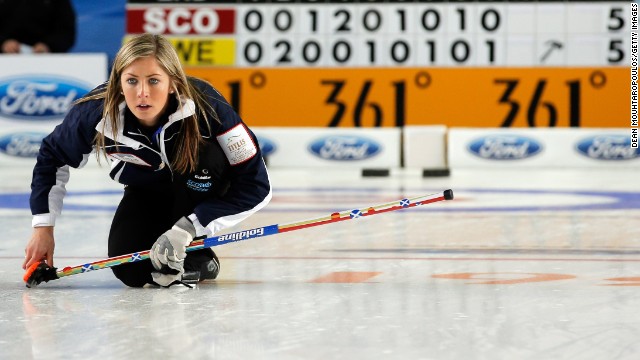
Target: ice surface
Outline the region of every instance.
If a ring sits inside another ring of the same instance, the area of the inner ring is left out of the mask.
[[[0,197],[0,359],[107,358],[294,359],[636,359],[640,351],[636,336],[640,331],[640,193],[637,188],[637,171],[539,170],[509,171],[454,170],[449,178],[421,178],[419,172],[399,171],[386,178],[361,178],[358,171],[318,171],[271,169],[275,197],[268,207],[235,229],[239,230],[318,217],[335,212],[453,188],[455,200],[215,247],[223,266],[218,279],[189,289],[183,287],[136,289],[125,288],[108,269],[66,277],[27,290],[22,281],[24,248],[31,231],[27,199],[30,169],[2,169]],[[65,209],[56,227],[56,267],[76,265],[105,258],[107,231],[122,189],[97,168],[73,172]]]

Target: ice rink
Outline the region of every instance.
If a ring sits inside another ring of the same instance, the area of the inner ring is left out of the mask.
[[[184,287],[137,289],[125,288],[108,269],[66,277],[27,290],[22,280],[24,247],[31,233],[28,200],[31,168],[0,169],[0,358],[5,359],[317,359],[638,359],[640,355],[640,173],[619,168],[609,170],[551,169],[491,170],[453,169],[450,177],[422,178],[418,171],[393,171],[388,178],[362,178],[359,171],[270,169],[274,197],[268,207],[233,230],[315,218],[340,211],[453,189],[455,200],[214,247],[223,265],[219,278],[190,289]],[[73,266],[105,258],[108,227],[122,190],[102,169],[92,168],[72,172],[63,215],[57,222],[55,267]]]

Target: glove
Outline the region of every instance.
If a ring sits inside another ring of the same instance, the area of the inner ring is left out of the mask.
[[[186,248],[193,239],[196,233],[194,225],[185,217],[181,217],[172,228],[168,230],[158,238],[152,247],[149,255],[153,266],[159,272],[152,272],[153,281],[162,286],[170,286],[173,282],[181,280],[184,269],[184,260],[186,256]]]

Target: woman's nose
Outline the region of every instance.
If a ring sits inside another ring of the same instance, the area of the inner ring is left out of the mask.
[[[138,97],[148,97],[148,93],[147,88],[144,84],[141,84],[139,88],[138,95]]]

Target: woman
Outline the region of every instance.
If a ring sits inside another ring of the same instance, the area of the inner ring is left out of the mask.
[[[110,177],[125,185],[124,195],[115,213],[108,240],[108,253],[110,257],[151,249],[149,261],[134,262],[112,268],[115,276],[128,286],[141,287],[148,283],[169,286],[177,281],[215,278],[219,270],[218,260],[211,248],[185,253],[186,245],[197,237],[209,237],[220,230],[237,224],[265,206],[271,198],[271,189],[266,168],[255,136],[220,94],[206,82],[186,76],[173,46],[163,36],[144,34],[131,39],[118,52],[108,81],[92,91],[72,107],[62,123],[43,141],[34,170],[30,202],[33,216],[33,234],[25,250],[24,269],[44,259],[49,266],[53,266],[54,240],[53,232],[56,216],[60,213],[70,167],[83,167],[94,148],[98,157],[107,157],[111,164]]]

